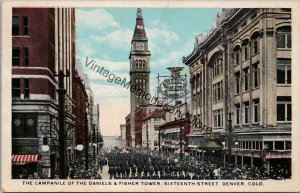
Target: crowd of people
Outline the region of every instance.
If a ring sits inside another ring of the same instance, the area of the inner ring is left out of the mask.
[[[188,180],[215,180],[222,179],[245,180],[259,180],[270,179],[281,180],[291,178],[290,170],[279,165],[275,166],[273,165],[268,169],[261,167],[250,166],[246,164],[240,165],[219,163],[219,160],[204,161],[192,156],[184,157],[180,158],[179,154],[162,152],[160,155],[157,151],[138,151],[134,150],[132,151],[114,151],[108,152],[102,151],[95,160],[92,155],[89,155],[89,159],[88,168],[84,167],[86,166],[85,158],[83,157],[72,163],[69,163],[67,167],[68,179],[100,179],[104,178],[115,179],[161,179],[165,180],[169,179]],[[48,177],[39,176],[37,172],[35,172],[31,175],[25,175],[29,172],[25,172],[12,178],[27,179],[42,179]],[[54,178],[59,179],[58,170]]]
[[[121,153],[114,152],[106,153],[103,159],[107,160],[109,169],[108,172],[111,179],[160,179],[199,180],[222,179],[249,180],[277,179],[277,180],[289,178],[290,174],[287,169],[283,169],[279,166],[275,168],[271,166],[270,171],[265,168],[251,167],[246,164],[241,165],[227,164],[224,167],[223,163],[219,163],[212,161],[205,161],[199,160],[193,157],[187,157],[180,159],[178,154],[163,153],[160,155],[154,152],[136,151],[131,152]],[[99,161],[104,163],[103,161]]]

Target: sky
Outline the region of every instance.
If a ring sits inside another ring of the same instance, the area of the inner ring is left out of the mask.
[[[131,41],[135,26],[137,8],[76,8],[76,57],[81,61],[83,70],[88,76],[92,91],[93,89],[95,104],[100,104],[100,129],[103,136],[120,135],[120,124],[125,124],[125,117],[130,113],[130,91],[113,82],[109,83],[106,78],[98,74],[85,66],[87,56],[89,61],[93,60],[100,66],[123,79],[130,80],[129,75],[129,56],[131,45]],[[221,10],[218,8],[142,8],[145,28],[148,41],[149,49],[151,53],[150,64],[150,94],[155,95],[155,88],[157,84],[157,75],[170,75],[170,71],[165,68],[176,66],[185,67],[184,72],[188,74],[189,70],[182,62],[182,57],[188,55],[193,51],[195,40],[195,36],[209,30],[213,27],[215,16]]]

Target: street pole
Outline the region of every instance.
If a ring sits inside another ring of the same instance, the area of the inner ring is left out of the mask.
[[[232,148],[232,123],[231,114],[232,114],[230,111],[229,116],[229,118],[228,123],[229,121],[228,132],[229,130],[228,139],[228,163],[231,164]]]
[[[95,142],[95,124],[93,124],[93,137],[92,141],[93,151],[93,156],[94,162],[95,164],[96,152],[95,154],[96,147],[94,146]]]
[[[161,153],[161,145],[160,142],[161,144],[160,137],[161,137],[160,134],[160,130],[159,128],[158,138],[159,152],[159,156]]]
[[[180,126],[180,159],[182,159],[182,126]]]
[[[61,70],[60,69],[58,76],[58,81],[59,87],[57,90],[58,94],[59,106],[59,163],[60,175],[60,179],[66,179],[66,159],[65,154],[66,156],[65,139],[65,97],[66,89],[64,89],[64,72]]]
[[[88,141],[88,126],[87,113],[85,113],[85,123],[86,121],[85,127],[86,125],[85,132],[85,169],[88,170],[88,160],[89,162],[88,157],[88,150],[89,146]]]
[[[146,131],[147,145],[147,153],[149,149],[149,138],[148,127],[148,123],[147,121],[146,127]]]
[[[97,143],[97,152],[96,150],[98,156],[99,153],[99,143],[98,139],[99,137],[99,131],[97,130],[96,145]]]

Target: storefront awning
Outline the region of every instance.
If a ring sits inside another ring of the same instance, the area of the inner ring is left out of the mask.
[[[28,155],[29,154],[25,155],[12,155],[12,162],[15,163],[19,164],[32,163],[37,162],[42,159],[42,156],[39,154],[34,154]]]
[[[266,159],[280,159],[287,158],[291,158],[291,151],[272,151],[270,152],[266,152]]]
[[[208,140],[204,142],[204,144],[198,146],[198,149],[207,150],[222,150],[223,146],[222,148],[222,145],[221,145],[214,140]]]

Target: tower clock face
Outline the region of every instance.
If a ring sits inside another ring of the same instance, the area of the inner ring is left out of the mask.
[[[136,49],[139,50],[143,50],[144,48],[144,44],[142,43],[137,43],[136,45]]]

